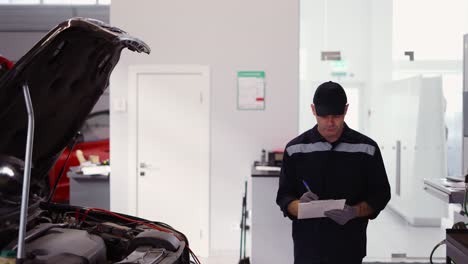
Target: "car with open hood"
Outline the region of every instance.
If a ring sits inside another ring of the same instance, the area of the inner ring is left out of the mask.
[[[76,143],[78,133],[92,109],[109,84],[109,78],[124,48],[139,53],[149,53],[150,49],[147,44],[119,29],[93,19],[73,18],[62,23],[53,29],[10,69],[2,72],[0,79],[0,236],[1,260],[15,260],[24,263],[191,263],[198,260],[189,247],[188,240],[185,235],[166,224],[96,208],[90,208],[51,202],[56,184],[50,184],[48,174],[66,147]]]

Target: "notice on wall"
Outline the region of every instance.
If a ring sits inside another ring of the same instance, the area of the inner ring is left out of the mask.
[[[238,110],[261,110],[265,109],[265,71],[240,71],[237,73],[238,85]]]

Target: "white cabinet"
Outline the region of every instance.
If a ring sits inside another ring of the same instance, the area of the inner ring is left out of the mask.
[[[411,224],[425,226],[439,226],[441,217],[445,214],[447,205],[424,191],[423,178],[442,178],[447,176],[446,147],[446,142],[444,118],[444,102],[442,90],[442,81],[440,77],[426,78],[419,76],[402,80],[395,81],[386,86],[381,96],[379,105],[375,112],[376,139],[380,146],[392,191],[392,198],[388,206],[399,214]]]
[[[279,183],[279,175],[273,176],[252,175],[252,200],[251,249],[252,263],[257,264],[267,263],[270,264],[282,264],[294,262],[293,251],[292,228],[292,222],[289,218],[285,218],[279,207],[275,202]]]

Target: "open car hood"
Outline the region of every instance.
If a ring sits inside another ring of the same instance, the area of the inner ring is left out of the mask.
[[[63,150],[73,139],[98,100],[109,84],[109,77],[119,59],[123,47],[138,52],[150,53],[150,49],[144,42],[115,27],[111,27],[97,20],[81,18],[74,18],[62,23],[52,30],[8,71],[0,77],[0,196],[17,197],[21,196],[22,171],[25,154],[28,118],[22,88],[24,84],[28,84],[34,111],[35,124],[30,191],[35,196],[43,197],[49,193],[49,187],[47,174]]]
[[[64,149],[74,138],[101,95],[108,86],[110,74],[118,61],[123,47],[133,51],[149,53],[150,49],[146,44],[119,29],[108,26],[96,20],[73,18],[61,24],[49,33],[11,69],[0,75],[0,251],[7,262],[17,256],[16,263],[137,263],[190,264],[190,256],[199,261],[189,247],[187,236],[167,224],[113,212],[104,209],[83,207],[49,202],[46,198],[49,194],[48,173]],[[22,187],[28,127],[28,117],[23,91],[24,84],[28,86],[35,118],[32,152],[32,165],[28,208],[24,206],[20,212]]]

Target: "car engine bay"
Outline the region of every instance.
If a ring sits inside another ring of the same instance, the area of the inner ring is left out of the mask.
[[[187,249],[187,239],[183,234],[162,223],[152,222],[111,212],[103,209],[74,207],[69,205],[40,203],[40,207],[45,209],[36,210],[36,214],[29,216],[28,231],[25,238],[26,248],[26,258],[24,263],[169,263],[189,263],[189,253]],[[0,244],[3,251],[15,251],[17,247],[17,234],[15,226],[9,221],[1,217],[0,228],[5,231],[0,234],[2,238]],[[16,232],[7,232],[12,229]]]

